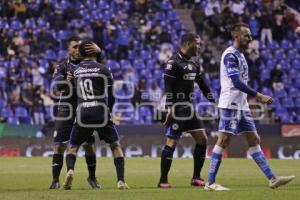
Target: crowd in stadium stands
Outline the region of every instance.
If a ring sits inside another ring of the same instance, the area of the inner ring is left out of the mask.
[[[276,97],[275,103],[270,109],[276,112],[272,115],[275,120],[283,122],[300,121],[296,116],[300,110],[300,81],[299,77],[300,63],[299,51],[300,47],[300,40],[296,39],[293,31],[298,24],[296,18],[282,1],[251,0],[247,1],[195,0],[185,1],[175,0],[171,1],[165,0],[160,1],[150,0],[68,0],[0,0],[0,112],[0,120],[13,124],[43,124],[51,119],[51,107],[54,102],[50,96],[51,78],[55,65],[61,60],[67,57],[66,42],[70,36],[77,35],[83,39],[92,38],[103,50],[103,60],[112,70],[116,83],[115,90],[117,106],[114,112],[117,118],[129,119],[124,123],[143,124],[152,124],[155,111],[163,108],[163,85],[162,66],[179,46],[179,38],[186,30],[173,8],[193,7],[192,16],[197,33],[204,37],[209,35],[209,40],[214,41],[221,45],[231,38],[228,31],[235,22],[243,21],[249,23],[254,39],[247,56],[250,73],[250,86]],[[212,88],[218,92],[220,85],[218,78],[219,61],[213,55],[213,48],[207,44],[200,54],[203,66],[209,74],[208,79]],[[151,103],[155,106],[137,106],[137,104],[146,104]],[[287,2],[294,8],[298,9],[299,5]],[[200,96],[197,100],[202,101]],[[132,110],[137,111],[134,115]]]
[[[192,18],[197,32],[201,35],[205,34],[210,36],[210,40],[218,41],[225,42],[230,41],[230,35],[227,31],[234,24],[238,22],[246,22],[249,24],[253,39],[246,54],[245,54],[249,67],[249,82],[250,86],[271,96],[275,96],[275,103],[269,107],[269,115],[273,121],[277,121],[283,123],[300,122],[300,117],[298,117],[300,109],[300,96],[298,95],[300,87],[298,80],[300,76],[299,70],[300,66],[299,45],[300,41],[295,34],[295,29],[299,24],[294,13],[288,6],[292,6],[294,9],[299,10],[300,4],[293,1],[276,0],[272,1],[268,0],[263,0],[259,1],[255,0],[241,1],[243,0],[228,1],[208,0],[206,1],[196,1],[195,5],[192,11]],[[218,84],[218,77],[211,76],[211,82]],[[207,64],[211,69],[218,70],[218,67],[213,67],[209,66],[211,62],[208,59]],[[204,68],[207,65],[203,64]],[[228,42],[227,45],[232,44]]]

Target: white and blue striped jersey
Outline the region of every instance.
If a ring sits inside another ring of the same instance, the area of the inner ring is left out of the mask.
[[[220,108],[224,108],[238,110],[249,110],[249,106],[247,100],[247,94],[235,88],[231,79],[230,76],[239,75],[240,80],[247,85],[248,79],[248,66],[245,58],[242,52],[232,46],[230,46],[223,52],[220,65],[220,73],[221,91],[218,106]]]

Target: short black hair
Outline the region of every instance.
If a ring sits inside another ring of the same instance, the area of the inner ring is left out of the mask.
[[[67,43],[68,47],[72,41],[79,42],[81,39],[77,36],[70,36],[72,37],[68,38]]]
[[[241,22],[236,24],[235,24],[232,29],[231,31],[231,35],[233,39],[235,35],[240,32],[242,27],[249,28],[249,25],[245,23]]]
[[[80,55],[84,57],[91,56],[97,56],[97,54],[95,53],[90,53],[86,52],[86,45],[89,45],[94,43],[90,40],[85,40],[87,41],[83,41],[79,46],[79,51]]]
[[[181,46],[182,46],[186,43],[190,43],[194,42],[197,37],[198,37],[198,35],[194,33],[188,33],[184,34],[181,38]]]

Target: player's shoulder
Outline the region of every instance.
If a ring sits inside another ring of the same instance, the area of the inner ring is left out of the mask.
[[[228,60],[228,59],[233,60],[238,60],[239,55],[239,51],[238,50],[231,46],[229,47],[224,51],[222,55],[222,59],[225,60],[225,59]]]
[[[172,56],[165,64],[165,70],[174,70],[180,58],[178,57],[177,53],[173,55]]]
[[[69,59],[63,59],[59,61],[56,66],[58,67],[62,67],[68,64],[69,63]]]

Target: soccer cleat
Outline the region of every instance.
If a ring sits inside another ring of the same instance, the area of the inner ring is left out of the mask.
[[[273,180],[272,178],[269,182],[269,187],[272,189],[276,189],[276,188],[286,184],[293,180],[296,177],[292,175],[293,176],[276,176]]]
[[[100,189],[100,185],[95,177],[94,178],[88,177],[87,180],[90,185],[93,189]]]
[[[53,180],[49,188],[50,189],[59,189],[60,187],[60,185],[58,181],[54,180]]]
[[[127,183],[121,180],[119,180],[117,184],[117,188],[121,190],[125,189],[129,189],[129,186],[126,184]]]
[[[69,170],[67,173],[64,184],[63,183],[63,187],[65,190],[69,190],[71,189],[73,180],[74,172],[73,170]]]
[[[172,185],[169,183],[159,183],[158,186],[160,188],[172,188]]]
[[[201,187],[205,186],[205,181],[203,179],[199,178],[195,179],[192,179],[191,182],[191,186]]]
[[[231,189],[222,186],[222,185],[214,183],[213,184],[209,184],[208,181],[205,185],[204,190],[211,191],[228,191]]]

